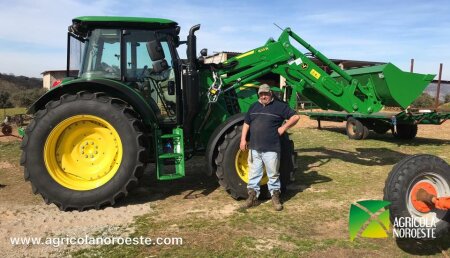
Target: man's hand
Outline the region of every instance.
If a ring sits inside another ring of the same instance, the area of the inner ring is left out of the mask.
[[[298,115],[294,115],[280,127],[278,128],[278,132],[280,136],[284,134],[286,131],[287,130],[296,124],[300,118],[300,116]]]
[[[245,151],[247,148],[247,134],[249,130],[249,126],[248,124],[244,122],[242,130],[240,145],[240,149],[241,151]]]
[[[278,128],[278,133],[280,136],[284,134],[286,130],[287,129],[283,126],[282,126]]]
[[[240,143],[240,149],[241,151],[245,151],[247,148],[247,141],[245,140],[241,140]]]

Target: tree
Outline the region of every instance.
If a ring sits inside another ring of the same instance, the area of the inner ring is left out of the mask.
[[[45,89],[41,88],[37,89],[34,89],[20,90],[13,94],[12,99],[13,103],[14,101],[14,106],[19,107],[27,107],[34,103],[37,99],[45,93]]]
[[[13,107],[13,106],[10,100],[10,94],[8,92],[4,91],[0,91],[0,108],[8,108]]]
[[[412,104],[413,107],[420,108],[428,108],[433,107],[435,102],[433,97],[427,93],[422,93],[420,97],[415,100]]]

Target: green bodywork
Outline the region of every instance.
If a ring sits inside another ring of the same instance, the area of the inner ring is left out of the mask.
[[[405,108],[414,101],[432,80],[435,75],[428,75],[404,72],[391,64],[359,69],[344,71],[288,28],[282,32],[278,40],[270,40],[263,46],[250,51],[225,61],[229,64],[236,62],[237,64],[231,71],[226,69],[218,73],[222,76],[233,71],[240,71],[222,79],[223,85],[219,87],[222,92],[227,90],[236,89],[268,73],[276,73],[286,78],[287,84],[292,88],[293,92],[289,101],[290,105],[294,107],[297,93],[303,95],[323,109],[368,114],[379,111],[385,105],[391,105]],[[291,44],[290,37],[307,49],[321,61],[334,71],[333,75],[328,74]]]
[[[126,26],[127,23],[144,23],[151,27],[152,28],[154,28],[155,24],[161,24],[176,25],[177,23],[171,20],[158,18],[133,17],[123,17],[103,16],[81,16],[83,17],[78,17],[73,20],[76,21],[88,22],[92,23],[101,22],[105,23],[118,22]]]
[[[154,29],[158,29],[176,27],[177,23],[171,20],[158,18],[129,17],[100,16],[83,16],[72,19],[74,24],[81,24],[83,25],[76,29],[80,31],[87,30],[94,28],[131,28]]]
[[[356,79],[363,85],[369,85],[374,86],[377,97],[383,105],[397,107],[406,108],[422,93],[424,89],[433,79],[435,75],[426,75],[414,73],[404,72],[391,63],[382,65],[348,70],[344,71]],[[330,75],[338,81],[343,80],[336,72]]]

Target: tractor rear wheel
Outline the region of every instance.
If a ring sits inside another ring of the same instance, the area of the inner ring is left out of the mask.
[[[450,225],[450,211],[440,210],[430,206],[416,198],[417,191],[421,188],[438,197],[445,197],[450,196],[450,166],[443,160],[435,156],[429,155],[414,155],[404,159],[394,166],[386,181],[384,191],[384,200],[391,202],[390,208],[390,220],[393,225],[396,218],[399,222],[400,219],[411,218],[414,220],[426,220],[429,222],[433,220],[436,222],[436,235],[442,235],[448,232]]]
[[[237,125],[229,132],[225,134],[224,139],[218,148],[218,154],[215,160],[217,167],[216,174],[220,184],[234,199],[246,198],[248,197],[247,188],[249,173],[250,171],[248,163],[249,150],[241,151],[239,147],[242,130],[242,125]],[[286,134],[284,137],[281,137],[281,152],[279,172],[280,171],[281,190],[283,193],[290,179],[290,174],[294,169],[292,158],[293,150],[293,144]],[[268,178],[265,172],[260,184],[260,196],[264,198],[269,198],[270,194],[267,187]]]
[[[79,92],[75,95],[64,94],[59,100],[49,102],[44,109],[37,112],[34,119],[27,128],[22,144],[22,151],[21,163],[24,167],[25,179],[30,181],[35,194],[39,193],[47,203],[53,203],[62,210],[84,210],[92,208],[98,209],[104,206],[113,205],[117,199],[127,195],[130,188],[137,183],[138,178],[142,175],[146,159],[146,142],[142,131],[143,126],[135,112],[123,101],[109,97],[102,93]]]

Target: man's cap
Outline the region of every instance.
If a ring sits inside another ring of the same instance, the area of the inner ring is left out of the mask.
[[[270,91],[270,86],[266,84],[263,84],[259,86],[258,93],[259,94],[263,92],[270,92],[271,90]]]

